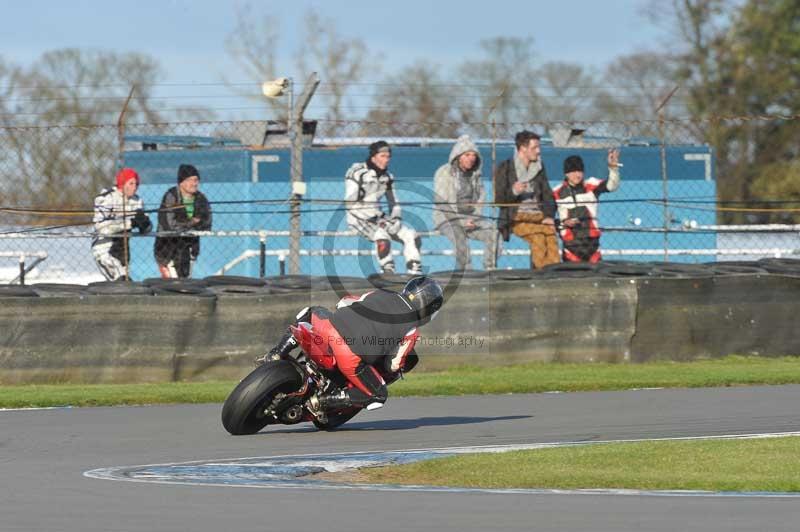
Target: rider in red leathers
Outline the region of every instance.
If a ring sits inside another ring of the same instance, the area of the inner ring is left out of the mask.
[[[340,300],[334,313],[322,307],[307,307],[298,314],[296,323],[310,323],[318,337],[322,337],[327,345],[327,358],[320,363],[327,370],[337,369],[349,382],[350,386],[327,393],[318,398],[322,410],[337,410],[353,407],[372,409],[381,407],[388,398],[387,384],[396,381],[404,371],[410,371],[418,361],[414,348],[418,335],[418,328],[432,320],[443,304],[443,292],[441,286],[431,278],[420,276],[410,280],[400,292],[378,289],[359,296],[346,296]],[[268,354],[260,358],[260,362],[283,358],[299,344],[289,330]]]

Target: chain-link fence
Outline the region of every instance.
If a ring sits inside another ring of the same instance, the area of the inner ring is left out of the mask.
[[[608,178],[607,150],[620,149],[621,183],[618,190],[600,197],[598,218],[604,260],[701,262],[799,255],[800,245],[792,196],[770,196],[770,188],[742,188],[757,142],[706,144],[703,139],[719,139],[727,132],[794,118],[759,117],[698,121],[678,120],[616,122],[496,124],[338,122],[334,124],[302,123],[302,142],[295,142],[286,124],[267,121],[146,124],[127,125],[123,134],[117,126],[0,127],[0,283],[18,283],[23,272],[27,282],[89,282],[103,279],[90,250],[96,233],[92,223],[94,198],[102,189],[114,186],[114,176],[121,166],[134,168],[142,179],[138,193],[155,228],[147,235],[131,232],[129,274],[135,280],[160,276],[154,255],[154,238],[164,229],[157,224],[163,194],[177,184],[178,166],[190,163],[200,171],[200,189],[210,202],[213,218],[211,229],[200,233],[200,250],[191,276],[227,275],[332,274],[363,277],[379,270],[374,243],[358,235],[347,224],[344,176],[351,164],[367,160],[367,144],[383,138],[393,146],[390,167],[404,223],[420,234],[424,272],[454,269],[454,246],[434,223],[434,213],[448,207],[434,191],[433,176],[439,167],[450,163],[451,150],[458,135],[469,134],[479,149],[485,200],[474,212],[484,220],[497,221],[499,205],[494,202],[493,169],[515,154],[514,134],[524,128],[542,135],[542,160],[552,187],[563,181],[562,162],[573,153],[583,157],[586,177]],[[501,248],[497,268],[529,268],[529,245],[513,235]],[[482,269],[483,243],[471,239],[472,268]],[[337,138],[314,135],[316,131],[336,132]],[[395,242],[392,253],[402,256],[402,244]]]

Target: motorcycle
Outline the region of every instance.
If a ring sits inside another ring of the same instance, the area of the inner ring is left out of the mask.
[[[319,396],[332,390],[350,385],[346,378],[337,371],[332,355],[328,353],[323,336],[316,333],[310,323],[302,322],[289,327],[300,348],[296,357],[289,356],[261,364],[241,381],[226,399],[222,411],[222,424],[231,435],[245,435],[257,433],[269,424],[282,424],[289,425],[311,421],[319,430],[332,430],[347,422],[362,410],[359,406],[336,411],[323,411],[319,401]]]

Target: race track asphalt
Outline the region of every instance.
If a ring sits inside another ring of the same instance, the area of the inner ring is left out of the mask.
[[[800,498],[686,497],[592,495],[371,492],[148,484],[85,478],[84,471],[103,467],[310,453],[412,449],[442,447],[787,432],[800,430],[800,386],[763,387],[429,398],[395,398],[382,410],[361,414],[338,432],[324,433],[303,425],[269,428],[255,436],[233,437],[224,432],[219,419],[221,405],[162,406],[8,411],[0,412],[0,532],[186,531],[195,532],[276,531],[409,531],[416,530],[469,531],[520,530],[565,531],[796,531],[800,525]]]

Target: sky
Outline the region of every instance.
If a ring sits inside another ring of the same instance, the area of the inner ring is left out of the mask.
[[[340,34],[356,36],[363,40],[372,54],[380,56],[384,74],[421,60],[446,68],[478,55],[480,40],[499,36],[533,38],[539,61],[574,61],[599,70],[617,56],[643,50],[657,50],[665,32],[650,21],[641,12],[650,0],[528,0],[524,1],[496,0],[480,3],[446,0],[409,0],[390,2],[355,0],[326,1],[302,0],[283,1],[187,0],[88,1],[0,0],[0,55],[8,62],[27,66],[46,51],[69,47],[141,52],[158,59],[164,74],[156,93],[197,97],[219,91],[210,105],[222,109],[236,104],[221,97],[231,91],[223,86],[201,89],[199,85],[250,82],[225,50],[225,41],[235,29],[239,11],[256,21],[269,13],[280,21],[281,44],[277,54],[291,76],[293,67],[292,53],[301,39],[303,17],[311,7],[321,16],[333,20]]]

